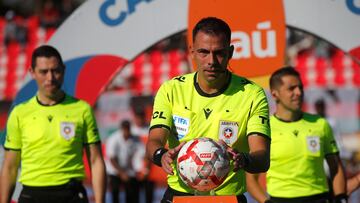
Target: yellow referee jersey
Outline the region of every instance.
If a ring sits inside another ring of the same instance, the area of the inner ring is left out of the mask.
[[[294,122],[285,122],[278,119],[272,115],[270,120],[271,130],[271,138],[272,136],[270,158],[271,158],[270,167],[267,173],[267,189],[269,194],[274,197],[291,198],[320,194],[328,191],[327,179],[324,169],[324,165],[325,155],[335,153],[339,153],[331,128],[325,119],[320,116],[304,113],[302,119]]]
[[[171,80],[164,83],[160,88],[156,96],[154,105],[152,121],[150,127],[153,128],[161,127],[166,128],[172,133],[168,139],[169,147],[173,148],[181,142],[185,142],[198,137],[207,137],[217,140],[222,139],[229,145],[239,151],[245,152],[249,152],[247,136],[253,133],[260,133],[267,137],[270,136],[269,122],[268,117],[268,104],[266,96],[262,88],[246,79],[232,74],[229,82],[223,90],[215,94],[206,94],[200,88],[197,82],[197,73],[191,73],[186,75],[176,77]],[[246,192],[244,171],[232,172],[232,163],[230,172],[225,182],[214,191],[218,195],[238,195]],[[190,193],[195,193],[183,183],[177,175],[175,162],[173,166],[174,175],[168,175],[168,183],[170,187],[178,191]]]
[[[44,106],[40,104],[35,96],[29,100],[16,106],[11,113],[8,119],[7,126],[7,133],[4,147],[11,150],[21,150],[21,171],[20,182],[25,185],[30,186],[52,186],[66,184],[71,178],[84,179],[83,150],[83,145],[92,143],[99,142],[100,138],[98,132],[97,125],[90,106],[85,102],[67,95],[61,103],[51,106]]]

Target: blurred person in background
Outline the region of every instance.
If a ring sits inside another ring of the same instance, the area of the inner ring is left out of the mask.
[[[10,10],[6,12],[5,16],[6,22],[4,30],[4,44],[7,46],[11,43],[15,42],[17,40],[16,38],[16,34],[17,26],[15,20],[14,21],[15,16],[15,12],[11,10]]]
[[[83,159],[83,152],[85,148],[91,171],[93,189],[96,203],[104,203],[106,182],[105,167],[101,151],[100,138],[95,118],[89,104],[66,94],[61,88],[65,73],[65,66],[59,53],[53,46],[43,45],[33,51],[30,73],[32,77],[36,82],[38,89],[37,94],[28,100],[15,106],[8,117],[5,145],[4,143],[5,153],[0,176],[0,203],[6,203],[10,202],[15,186],[18,169],[21,163],[21,170],[20,181],[23,186],[18,203],[43,203],[47,202],[56,203],[77,203],[88,202],[85,188],[82,184],[85,174]]]
[[[345,173],[339,155],[339,151],[330,125],[322,116],[306,113],[301,110],[303,102],[303,86],[298,72],[293,67],[286,67],[278,70],[273,73],[270,78],[270,90],[276,104],[276,110],[273,116],[270,117],[271,135],[270,167],[266,175],[266,184],[269,197],[261,187],[259,183],[257,174],[247,174],[247,185],[249,193],[260,203],[328,203],[329,201],[337,203],[346,203],[347,201]],[[327,179],[324,168],[324,160],[328,162],[333,193],[330,193]]]
[[[144,109],[139,107],[134,107],[133,112],[134,118],[133,116],[133,120],[132,129],[131,130],[134,135],[139,137],[144,145],[145,147],[148,138],[149,126]],[[149,174],[150,174],[153,163],[151,163],[148,159],[144,159],[143,172],[144,177],[142,182],[141,184],[143,187],[145,191],[145,195],[146,203],[152,203],[153,201],[155,189],[155,183],[154,181],[150,179]]]
[[[123,120],[119,125],[119,129],[109,136],[106,142],[107,168],[108,173],[109,177],[109,182],[112,195],[112,203],[119,203],[119,197],[120,187],[123,187],[125,191],[125,195],[126,203],[139,203],[140,187],[141,181],[143,180],[143,176],[142,171],[143,167],[143,163],[145,156],[145,149],[143,144],[138,137],[133,135],[131,131],[131,123],[127,120]]]

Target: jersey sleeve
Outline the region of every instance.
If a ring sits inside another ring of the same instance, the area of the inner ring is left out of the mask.
[[[155,97],[155,99],[153,109],[152,119],[150,125],[150,129],[158,127],[164,127],[170,130],[172,125],[172,111],[171,107],[172,107],[170,99],[171,97],[170,93],[169,88],[170,90],[169,83],[164,83],[159,89]]]
[[[332,129],[329,123],[325,120],[324,121],[324,137],[325,137],[324,141],[325,145],[324,149],[325,151],[325,155],[339,152],[339,150],[335,139],[333,133]]]
[[[84,144],[90,144],[95,143],[100,141],[99,131],[97,125],[95,117],[91,108],[88,104],[87,107],[84,113],[84,119],[85,125]]]
[[[8,117],[6,134],[6,138],[4,146],[7,149],[17,150],[21,150],[22,145],[21,138],[21,131],[20,126],[18,113],[16,108],[15,107]]]
[[[250,106],[249,118],[247,128],[247,135],[258,133],[262,134],[270,138],[269,111],[268,102],[264,91],[261,87],[260,91],[259,89],[254,96],[254,100]]]

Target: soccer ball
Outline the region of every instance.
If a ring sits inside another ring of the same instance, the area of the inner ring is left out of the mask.
[[[226,178],[229,171],[229,167],[230,163],[225,147],[220,145],[213,140],[209,138],[198,138],[188,142],[180,149],[177,160],[177,170],[180,177],[185,184],[197,191],[204,192],[210,191],[215,188],[219,186]]]

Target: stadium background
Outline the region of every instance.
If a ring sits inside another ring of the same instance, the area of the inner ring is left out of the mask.
[[[305,99],[304,110],[315,113],[315,101],[324,100],[327,106],[326,114],[334,125],[338,136],[338,142],[342,145],[344,152],[342,157],[346,166],[348,177],[360,171],[360,143],[360,66],[349,56],[333,45],[315,36],[287,26],[286,35],[286,55],[285,64],[294,65],[301,74],[305,87]],[[0,4],[0,130],[4,132],[8,112],[15,98],[25,79],[30,62],[31,51],[39,45],[46,43],[56,31],[59,25],[80,5],[85,1],[76,1],[66,0],[62,1],[42,0],[3,0]],[[150,116],[153,97],[162,82],[177,75],[191,71],[191,65],[187,56],[187,32],[183,31],[162,40],[144,51],[113,76],[94,104],[95,111],[101,134],[104,141],[115,129],[120,119],[132,118],[132,109],[141,106],[146,113],[148,120]],[[352,197],[352,203],[360,202],[360,197],[357,191]],[[159,188],[165,185],[162,178],[159,182]],[[0,138],[0,143],[4,142],[3,134]],[[272,109],[274,104],[270,103]]]

